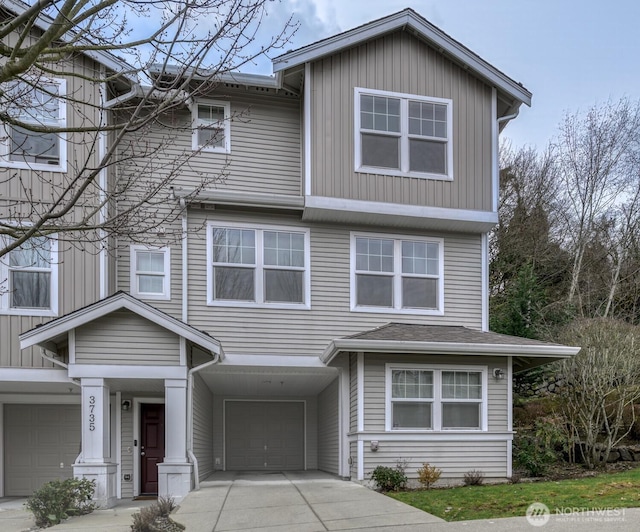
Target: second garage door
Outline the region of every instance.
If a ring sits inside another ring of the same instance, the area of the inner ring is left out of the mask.
[[[225,401],[225,445],[227,470],[266,470],[270,471],[289,470],[304,470],[304,403],[300,401],[281,402],[277,401],[256,402],[252,401]]]
[[[5,494],[13,496],[29,496],[44,483],[53,480],[73,477],[72,465],[80,451],[81,432],[80,427],[80,405],[11,405],[4,406],[5,458]]]

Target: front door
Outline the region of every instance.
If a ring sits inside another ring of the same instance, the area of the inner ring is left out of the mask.
[[[165,450],[165,409],[164,404],[159,404],[143,403],[141,406],[141,445],[140,449],[141,461],[141,494],[158,494],[158,469],[157,465],[163,461]]]

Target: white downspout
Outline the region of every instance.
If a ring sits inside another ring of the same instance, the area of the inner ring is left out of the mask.
[[[193,452],[193,375],[203,369],[219,362],[220,358],[220,354],[215,354],[213,359],[210,361],[193,368],[188,371],[187,393],[187,454],[189,459],[193,465],[194,473],[194,489],[196,490],[200,489],[198,461]]]
[[[182,320],[184,323],[188,323],[188,253],[187,249],[188,241],[187,237],[188,229],[188,225],[186,205],[184,198],[180,198],[180,206],[182,210]]]

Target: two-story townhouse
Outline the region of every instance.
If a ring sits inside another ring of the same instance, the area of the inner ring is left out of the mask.
[[[29,331],[23,324],[19,343],[24,350],[38,346],[62,368],[55,371],[77,383],[72,389],[81,415],[72,420],[81,448],[73,473],[98,480],[98,500],[107,506],[117,499],[153,492],[179,499],[217,470],[320,470],[364,482],[373,468],[406,459],[410,476],[426,461],[441,468],[445,479],[456,481],[473,468],[493,479],[511,476],[512,373],[577,353],[577,349],[488,332],[488,233],[498,218],[498,133],[532,97],[527,90],[411,10],[403,11],[275,58],[274,75],[224,74],[210,93],[168,117],[188,131],[174,142],[177,151],[190,147],[196,154],[174,189],[175,201],[186,205],[182,219],[165,231],[182,233],[181,243],[152,248],[119,241],[114,293]],[[28,451],[4,445],[5,483],[14,482],[8,464],[43,451],[43,439]],[[202,173],[221,174],[218,186],[192,196],[192,191]],[[37,396],[40,403],[54,404],[62,394],[52,388]],[[5,404],[4,434],[15,430]],[[12,399],[27,404],[27,396],[16,389]],[[56,430],[35,427],[36,438]],[[166,69],[151,75],[172,76]]]

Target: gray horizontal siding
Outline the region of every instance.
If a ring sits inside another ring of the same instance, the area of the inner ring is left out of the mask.
[[[213,397],[209,389],[200,376],[196,374],[193,383],[193,451],[198,461],[199,480],[203,480],[213,473],[214,469],[213,444]]]
[[[133,497],[133,480],[134,476],[133,465],[133,453],[138,451],[134,446],[133,423],[133,407],[126,411],[121,411],[121,455],[122,495],[122,499],[129,499]],[[133,396],[129,394],[122,394],[121,400],[130,400],[133,404]],[[130,474],[131,481],[124,481],[124,474]]]
[[[311,231],[311,310],[286,310],[270,308],[230,307],[206,306],[207,293],[206,272],[208,262],[206,256],[206,243],[203,229],[200,237],[194,236],[189,239],[189,323],[208,332],[220,340],[228,353],[275,353],[297,355],[319,355],[331,339],[356,333],[392,321],[427,324],[460,325],[476,328],[481,327],[481,243],[479,235],[446,234],[430,234],[429,236],[444,237],[445,301],[445,316],[421,316],[409,314],[350,312],[350,231],[344,227],[312,226]],[[305,227],[292,220],[230,215],[215,212],[207,219],[215,221],[238,221],[255,223],[256,228],[267,223]],[[193,210],[189,216],[191,227],[200,227],[206,220],[205,211]]]
[[[319,394],[318,399],[318,469],[335,474],[339,474],[339,429],[338,401],[339,379],[336,379]]]
[[[311,72],[312,154],[312,195],[462,209],[491,210],[491,88],[426,44],[406,33],[396,32],[322,59],[312,64]],[[453,103],[453,181],[387,176],[354,172],[354,87],[358,87],[450,99]]]
[[[151,365],[179,365],[179,343],[178,336],[155,324],[129,311],[121,310],[112,313],[76,330],[76,364]]]

